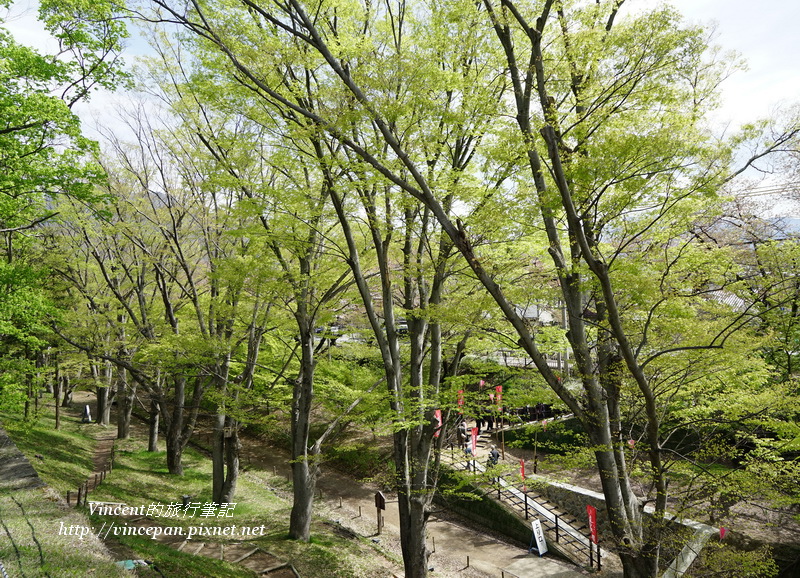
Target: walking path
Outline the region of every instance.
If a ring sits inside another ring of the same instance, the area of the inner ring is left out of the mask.
[[[429,560],[434,576],[449,576],[463,578],[501,577],[518,578],[578,578],[588,575],[576,566],[560,560],[528,553],[526,545],[513,544],[445,511],[431,514],[428,523],[428,546],[433,552]],[[379,535],[377,529],[377,514],[374,497],[379,488],[375,485],[356,481],[331,468],[323,467],[317,486],[320,496],[315,504],[315,511],[337,522],[342,528],[371,539],[400,559],[399,516],[396,497],[388,494],[383,526]],[[278,474],[291,480],[291,473],[289,455],[275,448],[259,445],[257,440],[243,439],[242,464]],[[227,546],[222,553],[195,542],[189,546],[175,540],[172,546],[194,554],[217,557],[223,555],[225,560],[232,561],[244,551]],[[95,469],[99,472],[104,470],[114,438],[100,438],[95,455]],[[402,567],[387,569],[387,576],[402,576]],[[255,558],[249,561],[260,566],[262,560]],[[93,403],[89,397],[78,404]],[[140,519],[137,523],[151,523]],[[93,473],[89,481],[94,482]]]
[[[578,578],[588,575],[576,567],[558,559],[529,554],[526,546],[512,544],[443,510],[431,515],[428,521],[428,548],[433,551],[428,562],[435,575],[459,577],[499,577],[504,575],[510,578]],[[379,536],[377,529],[377,510],[375,504],[375,493],[380,489],[372,484],[358,482],[332,469],[323,467],[317,486],[322,496],[314,507],[354,533],[379,541],[382,547],[400,556],[399,527],[399,515],[396,496],[387,493],[383,527]],[[245,443],[242,452],[243,463],[291,478],[291,472],[288,457],[271,448],[257,448]],[[393,575],[402,576],[399,567]]]

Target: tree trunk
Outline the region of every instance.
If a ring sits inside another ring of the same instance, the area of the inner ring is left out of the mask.
[[[219,504],[233,502],[238,480],[240,443],[238,433],[238,424],[232,419],[222,414],[217,414],[213,433],[212,456],[212,467],[213,471],[212,482],[212,491],[213,501]]]
[[[619,552],[620,559],[623,567],[623,578],[656,578],[658,575],[658,556],[651,557],[647,555],[642,551],[625,552],[623,547]]]
[[[309,463],[307,458],[291,463],[293,486],[293,504],[290,516],[290,538],[307,541],[310,537],[310,528],[312,517],[313,503],[316,486],[316,466]]]
[[[427,549],[426,540],[426,531],[427,515],[426,508],[421,504],[419,499],[399,494],[399,514],[401,534],[401,547],[403,555],[405,578],[424,578],[428,571],[428,562],[431,552]]]
[[[166,405],[165,400],[161,402],[165,420],[165,428],[167,463],[169,473],[176,475],[183,475],[182,461],[181,461],[184,444],[182,433],[184,422],[184,412],[186,380],[184,376],[178,376],[174,378],[174,389],[172,402],[173,408],[171,413],[165,410]]]
[[[159,405],[155,399],[151,399],[149,421],[148,452],[158,452],[159,423],[160,411]]]
[[[295,382],[292,404],[292,453],[293,505],[290,517],[289,538],[308,541],[310,537],[310,528],[317,471],[317,464],[309,462],[315,457],[308,454],[311,404],[313,396],[314,372],[314,354],[313,331],[308,319],[302,319],[299,324],[301,328],[301,367],[300,374]],[[298,304],[298,310],[304,310],[303,304]],[[297,316],[305,314],[298,311]]]
[[[109,425],[110,421],[110,410],[109,389],[107,386],[97,387],[97,415],[96,419],[98,424],[105,425]]]
[[[405,576],[411,578],[423,578],[427,575],[430,552],[426,544],[426,528],[433,489],[428,478],[432,430],[418,426],[414,429],[397,431],[394,435],[395,441],[395,459],[397,471],[404,472],[398,483],[398,501],[401,543]]]
[[[133,403],[135,397],[136,389],[135,385],[131,385],[126,378],[124,369],[120,369],[118,376],[118,384],[117,397],[118,401],[117,408],[117,439],[128,439],[130,436],[130,428]]]
[[[235,492],[236,481],[238,477],[238,456],[239,452],[238,433],[234,431],[237,427],[236,422],[226,414],[226,404],[228,400],[228,384],[230,365],[230,353],[217,365],[214,372],[221,401],[216,414],[212,436],[212,496],[215,503],[223,503],[231,501]]]
[[[55,429],[58,430],[60,429],[61,416],[61,407],[59,401],[61,397],[62,391],[62,377],[57,367],[56,374],[54,395],[55,403]]]
[[[63,407],[71,407],[72,401],[72,388],[70,379],[69,375],[65,374],[63,378],[62,396],[61,405]]]
[[[224,435],[225,417],[224,410],[220,409],[216,412],[212,434],[211,454],[212,462],[212,500],[216,503],[221,503],[221,498],[225,475],[225,440]]]
[[[226,427],[225,448],[225,453],[226,475],[222,490],[220,497],[220,503],[232,503],[234,499],[238,480],[239,468],[239,455],[241,446],[238,434],[238,423],[229,416],[226,421]]]
[[[170,474],[181,476],[183,475],[182,458],[183,445],[180,434],[180,429],[176,427],[167,428],[166,435],[166,453],[167,467]]]

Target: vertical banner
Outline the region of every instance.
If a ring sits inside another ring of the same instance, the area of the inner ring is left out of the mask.
[[[524,459],[520,459],[520,471],[521,477],[523,484],[523,492],[527,492],[527,489],[525,483],[525,466]]]
[[[720,527],[719,530],[720,540],[724,539],[725,536],[727,532],[727,529],[723,527]]]
[[[502,385],[499,385],[495,387],[496,393],[495,399],[499,408],[501,408],[502,404],[502,394],[503,390]]]
[[[438,409],[434,411],[434,416],[438,424],[434,434],[434,437],[438,438],[440,436],[440,432],[442,427],[442,414],[441,409]]]
[[[471,429],[471,447],[473,456],[476,456],[477,448],[478,429],[479,428],[475,427]]]
[[[598,543],[597,522],[597,511],[595,507],[587,504],[586,508],[589,521],[589,526],[591,539],[592,543],[596,544]]]

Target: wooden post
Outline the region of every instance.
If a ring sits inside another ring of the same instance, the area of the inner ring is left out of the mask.
[[[80,506],[82,497],[82,490],[83,486],[79,486],[77,493],[77,497],[76,506]]]

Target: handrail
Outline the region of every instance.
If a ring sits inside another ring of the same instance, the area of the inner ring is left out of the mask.
[[[529,499],[526,492],[522,492],[514,485],[505,480],[501,474],[494,478],[505,492],[510,494],[530,507],[555,529],[557,537],[560,531],[565,532],[580,544],[580,550],[585,549],[589,554],[591,566],[595,550],[595,546],[588,537],[562,520],[555,514],[534,499]],[[466,462],[466,469],[470,469],[470,464],[474,472],[486,472],[486,467],[473,459]],[[608,556],[609,552],[597,545],[596,549],[598,556],[598,569],[602,557]]]

